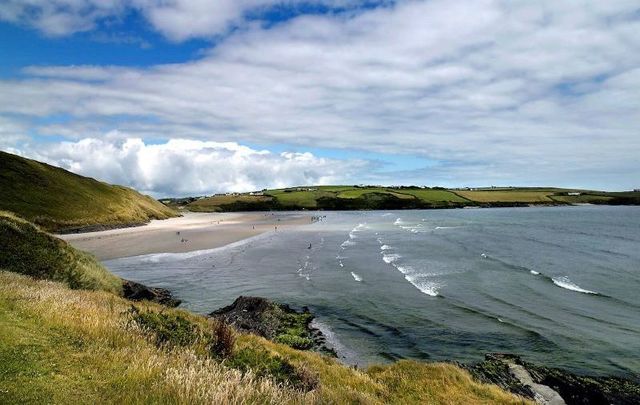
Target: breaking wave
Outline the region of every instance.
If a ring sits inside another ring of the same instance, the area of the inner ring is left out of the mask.
[[[588,294],[593,294],[598,295],[598,293],[596,292],[584,289],[574,283],[566,276],[556,277],[552,278],[553,283],[557,286],[565,289],[577,292]]]
[[[355,281],[360,282],[363,280],[361,276],[353,272],[351,272],[351,274]]]
[[[385,263],[390,264],[398,260],[401,256],[397,254],[383,254],[383,256],[382,258]]]

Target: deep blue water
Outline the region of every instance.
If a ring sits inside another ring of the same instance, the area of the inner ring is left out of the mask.
[[[220,249],[184,254],[158,254],[109,261],[105,264],[119,276],[170,289],[184,301],[183,307],[204,314],[232,302],[239,295],[263,296],[298,306],[309,306],[317,315],[320,326],[328,332],[345,361],[360,364],[403,358],[470,361],[481,360],[486,352],[514,352],[528,360],[585,373],[636,376],[640,375],[640,207],[579,206],[565,207],[353,212],[322,212],[326,220],[291,230],[273,232]]]

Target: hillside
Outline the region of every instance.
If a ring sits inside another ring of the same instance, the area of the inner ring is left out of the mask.
[[[118,294],[122,294],[122,280],[109,272],[90,255],[74,248],[64,241],[54,237],[39,229],[34,225],[7,212],[0,212],[0,268],[40,279],[44,279],[61,282],[74,289],[102,290]]]
[[[92,258],[12,214],[0,212],[0,382],[0,403],[368,403],[372,404],[417,402],[428,403],[523,403],[521,399],[495,386],[475,382],[467,372],[455,365],[405,361],[361,371],[343,365],[333,358],[268,341],[255,335],[240,333],[218,321],[146,301],[134,303],[121,297],[122,280],[110,273]]]
[[[539,205],[562,205],[587,203],[594,204],[640,204],[640,192],[608,192],[552,188],[499,188],[477,189],[456,189],[409,187],[343,186],[306,186],[282,189],[264,190],[258,193],[249,193],[225,195],[217,195],[193,201],[187,200],[186,208],[192,211],[207,212],[277,210],[323,210],[414,209],[476,207],[493,207]]]
[[[174,211],[155,200],[126,187],[110,185],[93,179],[77,175],[60,168],[0,151],[0,209],[13,212],[51,232],[63,232],[84,229],[116,227],[141,224],[153,219],[165,219],[177,215]]]

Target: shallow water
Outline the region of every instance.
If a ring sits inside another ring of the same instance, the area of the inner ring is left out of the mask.
[[[188,309],[204,314],[232,302],[239,295],[263,296],[298,306],[308,306],[317,314],[320,325],[328,329],[346,362],[361,364],[404,358],[470,361],[480,360],[486,352],[511,352],[521,354],[528,360],[581,372],[637,376],[640,372],[640,207],[564,207],[353,212],[322,212],[324,221],[292,230],[270,233],[219,249],[185,254],[158,254],[108,261],[105,265],[122,277],[173,290]]]

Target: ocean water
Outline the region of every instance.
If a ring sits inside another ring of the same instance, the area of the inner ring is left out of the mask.
[[[204,314],[232,302],[239,295],[262,296],[299,307],[308,306],[316,313],[319,326],[327,333],[345,362],[362,365],[405,358],[470,362],[481,360],[486,352],[508,352],[520,354],[527,360],[584,373],[637,377],[640,373],[640,207],[561,207],[351,212],[321,212],[325,220],[291,230],[272,232],[222,248],[184,254],[156,254],[108,261],[105,265],[122,277],[170,289],[184,301],[183,307]]]

